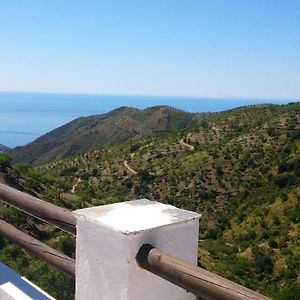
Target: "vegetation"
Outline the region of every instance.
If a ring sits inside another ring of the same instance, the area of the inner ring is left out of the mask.
[[[283,106],[269,105],[243,107],[221,113],[209,115],[203,120],[188,127],[138,139],[130,139],[118,144],[113,144],[61,160],[53,161],[33,167],[22,164],[6,167],[2,179],[20,189],[53,203],[73,210],[93,205],[101,205],[145,197],[154,200],[201,213],[199,249],[199,265],[230,279],[276,299],[298,299],[300,284],[300,228],[300,102]],[[25,252],[1,239],[0,259],[31,279],[54,295],[58,299],[71,299],[73,282],[69,281],[65,284],[63,275],[28,256]],[[63,233],[4,206],[0,210],[1,217],[29,232],[59,250],[72,256],[74,249],[73,240]],[[23,263],[12,261],[16,254]],[[187,147],[184,143],[194,147]]]
[[[12,159],[12,158],[9,154],[5,153],[0,153],[0,169],[1,171],[5,171],[8,167],[10,167]]]

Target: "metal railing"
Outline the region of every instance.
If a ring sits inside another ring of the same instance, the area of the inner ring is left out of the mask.
[[[169,255],[151,245],[143,245],[137,254],[136,261],[140,267],[200,297],[205,300],[239,300],[243,299],[262,300],[270,299],[256,292],[199,267],[191,265],[179,259]],[[61,208],[19,191],[3,184],[0,184],[0,200],[18,209],[42,220],[71,234],[76,235],[76,219],[70,210]],[[0,233],[12,241],[23,247],[38,257],[55,266],[71,277],[75,277],[75,261],[71,258],[60,253],[43,243],[20,231],[4,221],[0,221]]]

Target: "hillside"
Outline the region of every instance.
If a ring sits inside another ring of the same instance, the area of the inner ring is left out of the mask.
[[[132,138],[136,139],[148,136],[151,136],[174,130],[185,128],[193,124],[201,115],[186,112],[166,106],[157,106],[142,110],[126,107],[122,107],[105,114],[79,118],[42,136],[33,142],[21,147],[17,147],[11,151],[14,163],[23,162],[34,164],[42,163],[71,156],[77,153],[84,152],[114,143],[120,143]]]
[[[271,105],[245,107],[207,116],[203,121],[183,129],[113,144],[68,158],[33,167],[21,164],[7,170],[5,180],[23,190],[56,204],[73,210],[94,205],[101,205],[145,197],[201,213],[199,249],[199,264],[212,271],[276,299],[292,300],[297,299],[300,291],[300,159],[300,103],[279,106]],[[0,213],[1,218],[7,219],[26,230],[34,228],[35,234],[64,252],[74,254],[71,241],[65,234],[27,218],[16,217],[12,210],[1,208]],[[18,251],[7,242],[0,250],[0,258],[24,273],[59,299],[68,299],[69,296],[57,297],[57,291],[61,286],[59,273],[52,276],[51,282],[56,281],[55,288],[51,288],[47,278],[39,279],[35,274],[45,269],[34,262],[35,268],[26,269],[26,265],[31,259],[26,255],[25,263],[18,264],[9,258],[8,253]]]
[[[11,149],[10,148],[2,144],[0,144],[0,152],[7,152]]]

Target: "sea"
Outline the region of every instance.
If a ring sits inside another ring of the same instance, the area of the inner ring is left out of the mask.
[[[284,104],[293,100],[251,99],[211,98],[183,97],[134,96],[122,95],[104,95],[82,94],[65,94],[43,93],[0,92],[0,144],[13,148],[17,146],[24,145],[36,139],[40,136],[79,117],[105,113],[121,106],[135,107],[140,109],[157,105],[169,105],[176,108],[192,112],[215,112],[222,111],[246,105],[250,105],[267,103]]]

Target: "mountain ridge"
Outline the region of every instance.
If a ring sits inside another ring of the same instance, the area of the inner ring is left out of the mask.
[[[24,146],[15,148],[11,150],[14,163],[23,162],[33,164],[37,164],[71,156],[80,152],[87,151],[111,144],[115,143],[124,142],[130,139],[136,139],[148,136],[157,135],[169,131],[183,129],[197,122],[205,116],[205,114],[187,112],[168,106],[163,105],[140,109],[123,106],[104,114],[78,118],[45,134],[34,141]]]
[[[0,144],[0,152],[7,152],[11,150],[11,148],[2,144]]]

